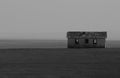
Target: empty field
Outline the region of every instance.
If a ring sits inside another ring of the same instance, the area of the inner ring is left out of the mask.
[[[120,76],[120,50],[119,48],[113,49],[112,48],[106,49],[32,49],[28,48],[30,49],[1,49],[0,52],[0,78],[119,78]]]

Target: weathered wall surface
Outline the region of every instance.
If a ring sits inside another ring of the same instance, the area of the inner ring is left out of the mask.
[[[75,43],[74,39],[68,39],[68,48],[73,48],[74,47]]]
[[[104,48],[105,46],[105,39],[97,39],[97,47],[99,47]]]
[[[79,44],[75,44],[75,39],[68,39],[68,48],[76,48],[83,47],[84,43],[84,39],[79,39]]]
[[[105,46],[105,39],[104,38],[100,39],[96,39],[97,40],[97,44],[93,44],[93,41],[94,39],[89,39],[89,41],[86,45],[85,40],[86,39],[79,39],[79,44],[75,44],[75,39],[72,38],[71,40],[69,37],[68,42],[68,48],[104,48]]]

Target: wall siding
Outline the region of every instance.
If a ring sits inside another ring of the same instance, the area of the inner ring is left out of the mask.
[[[74,40],[75,39],[70,39],[72,38],[68,39],[68,48],[73,48],[75,43]]]
[[[104,38],[100,39],[96,39],[97,40],[97,44],[93,44],[93,41],[94,39],[89,39],[89,43],[87,44],[85,44],[85,39],[79,39],[79,44],[75,44],[75,39],[73,38],[68,38],[68,48],[105,48],[105,39]]]
[[[104,48],[105,46],[105,39],[97,39],[97,47]]]

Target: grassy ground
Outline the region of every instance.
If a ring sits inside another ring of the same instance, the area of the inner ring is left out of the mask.
[[[0,78],[120,78],[120,50],[119,48],[114,49],[111,48],[107,49],[1,49],[0,52]]]

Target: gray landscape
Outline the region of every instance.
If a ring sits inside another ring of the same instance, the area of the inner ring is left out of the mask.
[[[97,49],[70,49],[62,48],[56,49],[57,48],[52,48],[46,49],[48,48],[41,49],[43,48],[35,49],[31,48],[23,49],[17,49],[13,48],[15,49],[0,49],[0,78],[102,78],[119,78],[120,76],[120,50],[119,48],[115,48]]]
[[[100,48],[76,49],[70,49],[66,48],[66,44],[67,44],[66,40],[42,40],[3,40],[1,41],[0,57],[0,78],[119,78],[120,76],[120,46],[119,48],[120,42],[118,41],[107,41],[107,43],[106,48]]]
[[[0,0],[0,78],[120,78],[120,35],[119,37],[120,29],[120,0]]]

